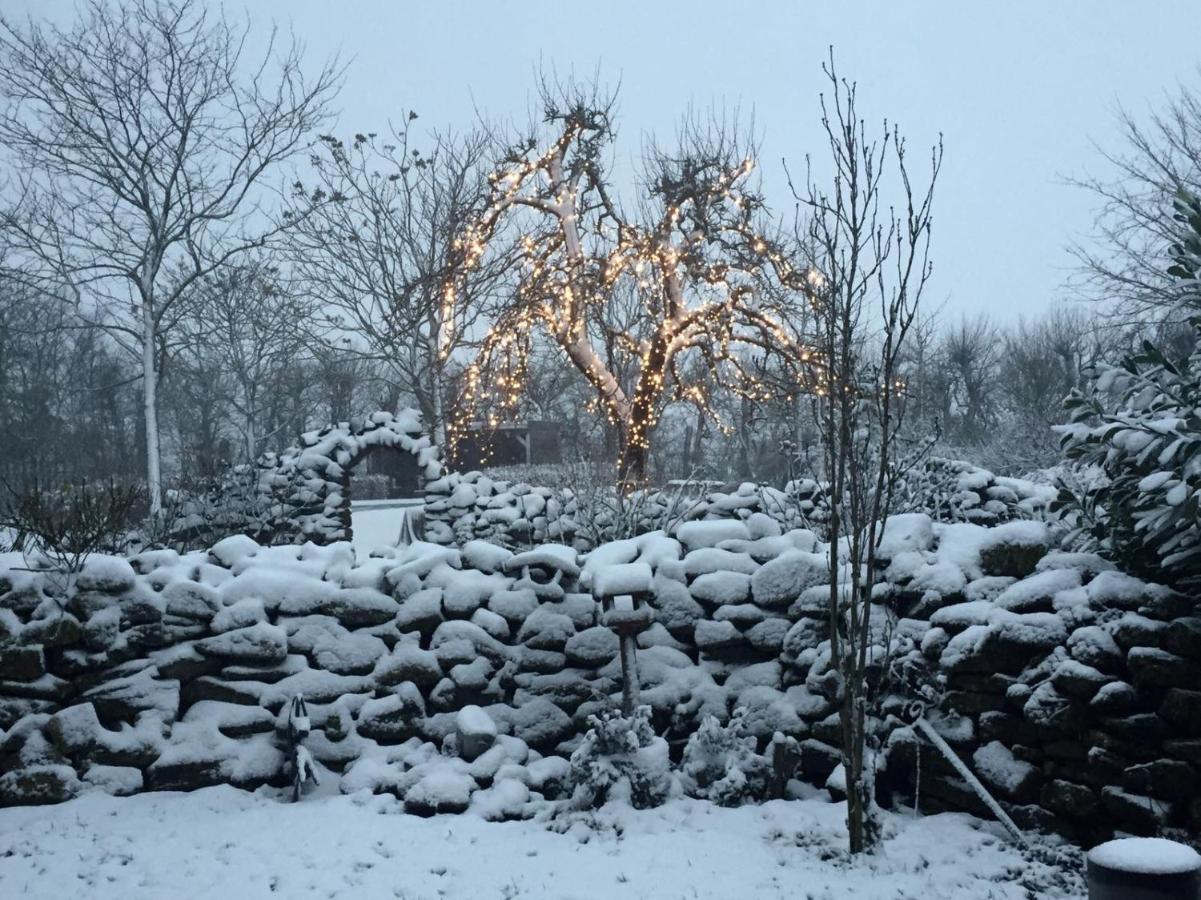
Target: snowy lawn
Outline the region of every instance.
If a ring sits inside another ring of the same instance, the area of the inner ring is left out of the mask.
[[[991,825],[958,813],[919,818],[886,815],[886,839],[880,853],[853,865],[845,858],[844,806],[813,799],[723,810],[704,801],[674,801],[656,811],[597,813],[590,829],[581,818],[570,825],[527,822],[490,823],[469,814],[425,819],[400,813],[400,803],[390,796],[312,796],[295,805],[278,802],[271,790],[252,794],[221,786],[189,793],[149,793],[121,799],[93,793],[56,806],[0,809],[0,897],[109,898],[215,897],[224,900],[265,897],[446,898],[724,898],[958,898],[1083,897],[1076,869],[1080,851],[1049,841],[1021,854]]]

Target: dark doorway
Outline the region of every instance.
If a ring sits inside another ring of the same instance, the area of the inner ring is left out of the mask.
[[[368,449],[353,474],[353,495],[356,500],[411,498],[421,494],[421,480],[416,454],[402,448],[382,446]]]

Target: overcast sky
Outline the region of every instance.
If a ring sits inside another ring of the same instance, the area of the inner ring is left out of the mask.
[[[253,0],[247,5],[254,20],[293,25],[315,62],[337,51],[349,62],[339,134],[382,129],[414,108],[426,126],[470,126],[477,108],[525,122],[539,65],[589,76],[599,65],[603,80],[621,83],[621,156],[636,158],[644,132],[668,137],[686,106],[737,105],[755,115],[769,200],[789,210],[780,158],[801,163],[806,152],[821,153],[817,95],[823,86],[820,65],[831,43],[841,72],[859,82],[861,111],[871,120],[886,116],[900,125],[915,155],[943,132],[947,157],[936,201],[931,298],[950,313],[986,311],[1000,320],[1037,313],[1062,296],[1071,261],[1065,245],[1088,231],[1095,202],[1085,191],[1063,185],[1063,177],[1106,169],[1093,145],[1119,147],[1112,114],[1118,103],[1142,113],[1181,82],[1197,85],[1196,0],[1009,2],[714,2],[572,2],[557,0],[451,2],[394,0]],[[73,0],[0,0],[5,12],[70,18]],[[241,12],[239,0],[229,0],[226,10]]]

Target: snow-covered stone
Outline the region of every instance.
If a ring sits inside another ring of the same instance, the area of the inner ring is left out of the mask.
[[[564,651],[570,664],[592,669],[600,668],[618,655],[618,637],[611,629],[601,626],[594,626],[571,636],[564,645]]]
[[[828,577],[828,560],[822,555],[797,550],[784,554],[758,568],[751,577],[751,592],[755,602],[768,608],[783,608],[794,602],[806,588],[824,583]]]
[[[478,706],[468,705],[459,710],[455,719],[455,732],[458,737],[458,750],[463,759],[472,761],[491,748],[497,737],[498,732],[497,725],[487,713]]]
[[[712,548],[722,541],[738,539],[746,540],[751,536],[747,526],[739,520],[719,520],[689,521],[676,528],[676,537],[690,552],[699,548]]]
[[[652,573],[650,566],[642,562],[633,563],[613,564],[598,568],[592,575],[592,588],[595,595],[608,597],[646,593],[651,589]]]
[[[212,631],[218,634],[258,624],[267,621],[267,615],[262,601],[257,598],[245,598],[234,602],[232,605],[223,608],[211,619],[209,626]]]
[[[741,572],[723,570],[701,574],[689,586],[689,591],[694,598],[715,605],[740,604],[747,600],[750,594],[751,576]]]
[[[79,590],[116,594],[131,590],[135,583],[135,573],[129,562],[123,558],[94,553],[87,556],[74,582]]]
[[[261,622],[250,626],[239,628],[199,641],[196,646],[201,653],[226,659],[259,663],[279,663],[287,656],[287,636],[282,627]]]
[[[364,633],[350,633],[345,635],[327,636],[318,639],[313,646],[314,661],[321,668],[340,674],[366,674],[373,671],[380,659],[388,653],[388,649],[384,642],[378,638]]]
[[[911,513],[891,516],[885,524],[878,550],[881,559],[892,560],[901,553],[927,550],[932,547],[934,540],[933,524],[929,516],[921,513]]]

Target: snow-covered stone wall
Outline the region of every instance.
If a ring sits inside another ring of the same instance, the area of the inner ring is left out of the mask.
[[[763,750],[777,731],[800,741],[800,777],[823,786],[837,765],[837,722],[829,666],[826,549],[811,531],[782,528],[767,514],[684,522],[671,537],[658,532],[606,544],[586,555],[556,543],[517,554],[480,540],[453,547],[425,543],[358,560],[349,544],[262,547],[245,537],[225,539],[206,553],[148,552],[129,559],[93,556],[70,585],[58,575],[26,571],[17,555],[0,559],[0,803],[55,802],[85,790],[188,789],[221,781],[249,787],[286,778],[281,736],[285,706],[296,693],[306,696],[314,729],[306,745],[344,790],[392,791],[417,813],[475,808],[494,819],[525,815],[540,799],[558,797],[589,718],[621,694],[616,637],[603,627],[589,588],[609,566],[641,561],[652,571],[654,624],[638,637],[642,698],[676,756],[708,715],[724,721],[742,707],[742,723]],[[1053,551],[1041,523],[937,524],[922,514],[894,517],[886,537],[887,577],[874,618],[894,657],[927,666],[937,698],[927,717],[1020,822],[1084,836],[1201,824],[1195,771],[1201,760],[1201,623],[1181,596],[1123,575],[1097,557]],[[901,713],[913,696],[889,685],[882,793],[912,797],[917,740]],[[927,744],[921,751],[921,807],[978,810],[975,796]]]
[[[430,541],[448,545],[481,538],[511,546],[527,546],[547,541],[561,542],[585,550],[616,537],[659,530],[674,533],[681,523],[697,520],[730,519],[744,521],[755,514],[768,516],[784,529],[819,526],[826,521],[825,498],[821,485],[810,479],[792,481],[783,489],[746,482],[729,491],[697,492],[692,485],[640,493],[621,502],[601,484],[558,489],[497,480],[482,472],[450,472],[428,483],[425,506],[426,537]],[[939,521],[961,521],[990,525],[1041,515],[1057,492],[1053,488],[1019,479],[1003,477],[965,462],[936,458],[911,471],[903,481],[897,502],[903,510],[926,512]]]
[[[383,447],[400,449],[415,455],[424,481],[435,480],[443,473],[437,450],[426,435],[418,411],[407,409],[397,416],[384,412],[374,413],[361,424],[342,423],[322,430],[303,434],[297,445],[281,455],[274,469],[264,475],[262,486],[284,507],[277,512],[295,526],[294,540],[325,544],[348,539],[351,535],[350,512],[350,481],[352,468],[371,450]]]
[[[266,453],[253,467],[239,467],[207,492],[179,497],[168,539],[176,546],[205,546],[232,534],[247,534],[265,543],[300,543],[308,541],[324,545],[352,538],[350,507],[353,469],[366,455],[379,448],[391,448],[413,454],[423,483],[439,479],[443,473],[438,449],[429,442],[417,410],[407,409],[397,415],[378,411],[360,422],[344,422],[302,434],[296,444],[278,456]]]

